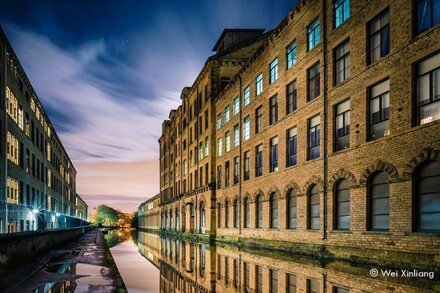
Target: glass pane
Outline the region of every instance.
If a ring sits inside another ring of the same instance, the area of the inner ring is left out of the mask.
[[[436,213],[434,214],[422,214],[420,218],[420,229],[425,230],[434,230],[439,231],[440,229],[440,213]]]
[[[429,212],[433,212],[440,213],[440,193],[433,193],[431,194],[425,194],[420,196],[420,212],[424,213]]]
[[[389,216],[387,215],[378,215],[372,217],[372,228],[374,229],[378,229],[387,230],[389,226]]]
[[[419,192],[422,193],[427,193],[440,192],[440,175],[438,175],[434,177],[421,178],[419,182]]]
[[[350,202],[348,201],[344,202],[339,202],[337,207],[339,216],[346,216],[350,215]]]
[[[371,188],[371,194],[373,198],[377,197],[381,197],[388,196],[389,191],[388,184],[374,184]]]
[[[311,204],[310,211],[310,215],[312,218],[317,217],[319,218],[320,212],[320,205],[318,204],[313,204],[312,206]]]
[[[342,230],[349,230],[350,226],[350,217],[349,215],[347,216],[340,216],[338,219],[338,226],[337,228]]]
[[[378,199],[373,199],[372,204],[372,213],[375,214],[389,214],[389,198],[380,198]]]
[[[419,108],[420,114],[420,124],[430,123],[431,122],[440,119],[440,100],[435,102]]]

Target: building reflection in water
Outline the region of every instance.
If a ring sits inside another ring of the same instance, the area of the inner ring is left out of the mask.
[[[349,292],[430,292],[439,286],[439,282],[428,278],[372,278],[369,273],[371,268],[353,266],[345,262],[326,262],[299,256],[285,255],[268,251],[243,251],[235,247],[194,242],[175,238],[162,237],[158,235],[140,231],[138,245],[139,252],[160,270],[160,292],[180,292],[184,293],[197,292],[328,292],[336,293]]]

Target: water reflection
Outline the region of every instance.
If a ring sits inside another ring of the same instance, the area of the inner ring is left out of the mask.
[[[284,255],[267,251],[256,251],[241,249],[232,246],[207,244],[180,239],[163,237],[150,233],[138,232],[138,251],[160,270],[160,292],[290,292],[432,292],[439,289],[439,281],[427,278],[388,278],[378,277],[374,278],[370,276],[370,267],[355,266],[345,262],[330,262],[292,255]]]

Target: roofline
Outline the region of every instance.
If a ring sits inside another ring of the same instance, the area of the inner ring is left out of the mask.
[[[225,28],[218,39],[213,48],[212,51],[216,51],[221,42],[221,41],[226,33],[231,32],[261,32],[261,33],[265,31],[265,29],[249,29],[231,28]]]

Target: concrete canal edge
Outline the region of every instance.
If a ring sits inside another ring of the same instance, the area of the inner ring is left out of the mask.
[[[43,231],[34,231],[6,234],[0,235],[0,274],[25,262],[34,259],[43,252],[48,250],[63,246],[70,241],[78,238],[93,228],[90,226],[83,226],[74,228]]]
[[[99,234],[101,235],[103,242],[103,246],[105,250],[105,261],[107,264],[109,268],[113,269],[115,280],[114,278],[114,283],[116,286],[116,291],[114,292],[121,293],[126,293],[128,292],[115,262],[108,245],[102,233]]]

